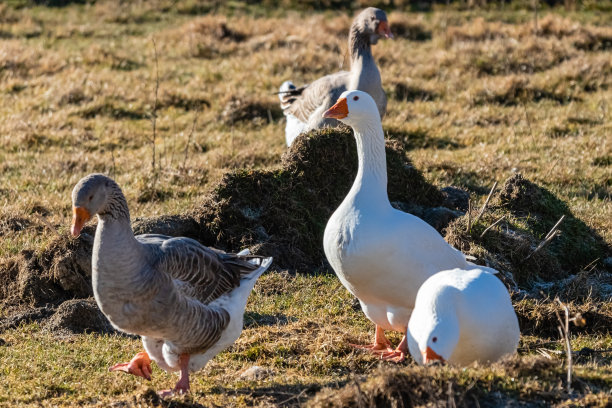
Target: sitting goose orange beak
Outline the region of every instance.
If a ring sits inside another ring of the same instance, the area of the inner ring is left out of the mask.
[[[346,98],[341,98],[330,108],[325,112],[321,115],[325,118],[329,118],[340,119],[347,117],[349,112]]]
[[[443,357],[438,354],[429,347],[427,347],[426,351],[422,352],[423,358],[423,364],[427,364],[436,361],[444,362],[445,361]]]
[[[71,228],[71,233],[73,237],[78,237],[84,225],[91,217],[89,211],[83,207],[73,207],[73,218]]]

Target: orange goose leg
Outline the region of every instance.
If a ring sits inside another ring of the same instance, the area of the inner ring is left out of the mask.
[[[407,337],[408,336],[404,335],[400,343],[396,349],[387,351],[381,353],[381,360],[391,361],[397,363],[403,362],[407,354],[408,354]]]
[[[369,345],[363,345],[349,344],[352,346],[359,349],[367,350],[373,353],[390,352],[394,350],[391,348],[391,344],[385,336],[384,331],[380,326],[376,325],[374,343]]]
[[[117,364],[109,368],[109,371],[121,371],[138,376],[142,377],[148,380],[151,380],[151,361],[148,354],[144,351],[138,353],[134,356],[130,362]]]
[[[174,395],[175,393],[182,394],[189,392],[189,372],[188,367],[190,355],[188,354],[181,354],[179,357],[180,375],[179,379],[174,388],[170,390],[166,390],[159,392],[160,397],[165,398],[165,397]]]

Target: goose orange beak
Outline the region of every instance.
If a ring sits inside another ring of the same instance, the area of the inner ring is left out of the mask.
[[[394,38],[389,26],[389,23],[386,21],[380,21],[380,22],[376,31],[377,34],[386,37],[384,38],[392,39]]]
[[[443,357],[438,354],[429,347],[427,347],[426,351],[422,352],[423,356],[423,364],[427,364],[436,361],[444,362],[445,361]]]
[[[84,225],[91,217],[89,211],[83,207],[73,207],[73,218],[71,228],[71,233],[73,237],[78,237]]]
[[[331,108],[324,112],[322,116],[325,118],[329,118],[340,119],[347,117],[349,112],[346,98],[340,98]]]

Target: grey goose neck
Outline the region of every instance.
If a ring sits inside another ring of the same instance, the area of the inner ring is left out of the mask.
[[[366,33],[358,24],[351,27],[349,38],[349,48],[351,55],[351,77],[348,89],[359,89],[364,91],[375,97],[380,91],[382,85],[380,73],[372,54],[371,47],[371,35]]]

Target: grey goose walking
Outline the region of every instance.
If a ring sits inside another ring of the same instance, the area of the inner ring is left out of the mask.
[[[120,188],[115,181],[101,174],[91,174],[80,180],[72,192],[73,210],[74,214],[71,231],[73,236],[78,236],[85,223],[97,213],[98,221],[92,254],[92,280],[94,295],[99,307],[115,327],[124,332],[141,336],[145,351],[138,353],[130,362],[113,365],[110,371],[124,371],[147,379],[151,378],[151,359],[166,371],[180,371],[180,378],[173,389],[160,392],[162,396],[189,390],[189,372],[203,368],[210,359],[234,342],[242,332],[244,311],[248,297],[257,279],[271,264],[273,258],[227,253],[209,248],[190,238],[148,234],[133,236],[127,202]]]

